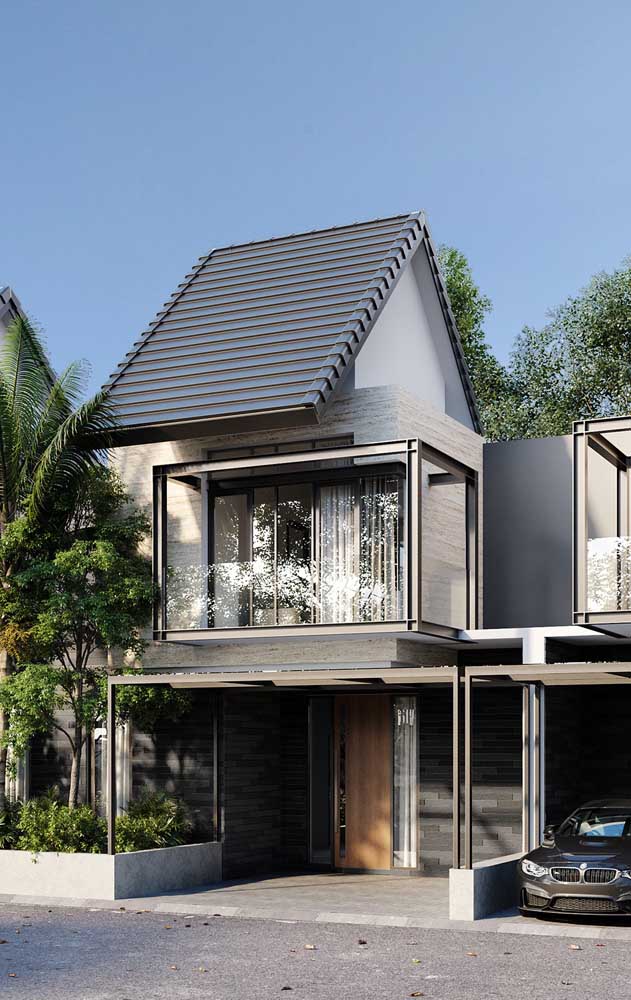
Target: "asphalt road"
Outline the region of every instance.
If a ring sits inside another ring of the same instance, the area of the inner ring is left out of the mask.
[[[280,997],[314,1000],[396,1000],[419,995],[431,1000],[480,1000],[563,997],[617,1000],[631,997],[631,950],[626,942],[484,933],[470,934],[457,931],[415,930],[228,918],[187,918],[132,911],[94,911],[1,907],[0,920],[0,996],[32,1000],[258,1000]]]

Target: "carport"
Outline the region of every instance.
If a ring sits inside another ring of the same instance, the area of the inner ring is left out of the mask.
[[[454,681],[453,722],[454,769],[454,814],[453,837],[453,866],[450,876],[450,915],[456,919],[476,919],[509,907],[514,897],[514,871],[519,854],[483,862],[474,863],[474,823],[476,798],[473,772],[476,750],[476,733],[473,713],[475,700],[484,698],[485,692],[495,687],[518,686],[522,688],[522,853],[528,852],[540,843],[544,826],[551,816],[545,799],[550,797],[551,779],[566,787],[553,789],[558,807],[567,799],[567,774],[561,774],[558,760],[547,752],[546,735],[549,712],[547,705],[561,690],[571,695],[591,689],[594,695],[594,710],[587,733],[594,734],[594,717],[598,718],[595,690],[631,684],[631,665],[627,662],[596,662],[592,663],[551,663],[487,666],[470,666],[458,668],[460,690],[457,697]],[[571,739],[572,733],[567,732],[569,769],[580,773],[581,761],[578,752],[584,734],[575,726],[573,747]],[[595,765],[606,771],[610,763],[604,755]],[[455,775],[463,773],[463,782],[455,781]],[[601,741],[607,738],[607,732],[599,734]],[[580,795],[581,785],[578,781],[576,794]],[[563,812],[554,819],[562,818]]]
[[[439,689],[451,702],[451,713],[445,720],[451,731],[451,746],[442,748],[451,759],[449,834],[452,838],[451,911],[455,919],[473,919],[514,906],[514,868],[519,855],[538,845],[551,808],[564,809],[562,790],[568,799],[574,792],[557,762],[558,747],[546,756],[546,720],[555,710],[561,691],[575,698],[575,692],[618,687],[631,683],[631,664],[623,662],[575,663],[541,663],[470,666],[415,667],[391,661],[337,667],[323,664],[260,666],[250,665],[223,671],[212,668],[111,676],[108,688],[108,793],[108,802],[116,802],[116,774],[113,733],[116,690],[123,684],[167,684],[175,688],[258,692],[316,692],[415,693]],[[488,696],[502,690],[515,693],[510,723],[515,731],[511,747],[515,777],[513,797],[521,808],[521,829],[517,824],[511,848],[516,853],[493,858],[487,842],[483,854],[475,846],[476,827],[484,810],[484,791],[477,782],[480,739]],[[220,818],[219,730],[215,719],[212,724],[214,829],[219,840]],[[108,807],[109,853],[115,853],[114,809]],[[575,719],[574,732],[577,740],[583,735]],[[545,797],[552,800],[548,809]]]

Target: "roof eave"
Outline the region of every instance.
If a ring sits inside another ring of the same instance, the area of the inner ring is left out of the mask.
[[[179,440],[192,439],[208,436],[212,437],[225,434],[250,433],[257,431],[268,431],[276,429],[318,425],[322,406],[314,403],[260,412],[256,411],[245,414],[223,415],[216,417],[201,417],[196,419],[168,420],[158,423],[139,424],[131,426],[120,426],[115,434],[114,447]]]

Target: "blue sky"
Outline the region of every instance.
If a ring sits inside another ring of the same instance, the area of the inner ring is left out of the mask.
[[[427,211],[435,240],[458,246],[468,255],[479,283],[495,304],[487,333],[502,358],[522,325],[544,323],[547,310],[581,287],[595,271],[614,268],[631,250],[631,135],[629,128],[631,5],[627,2],[584,3],[579,0],[452,0],[448,5],[422,0],[320,0],[316,3],[137,0],[22,0],[4,7],[2,18],[0,205],[0,282],[12,285],[30,313],[43,325],[56,367],[80,356],[92,361],[94,387],[105,379],[196,259],[213,246],[421,208]]]

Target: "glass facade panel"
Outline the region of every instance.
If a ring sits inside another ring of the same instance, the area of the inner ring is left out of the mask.
[[[590,447],[587,451],[587,475],[588,487],[586,511],[587,517],[587,610],[591,612],[603,612],[627,610],[631,608],[631,541],[628,523],[628,475],[625,458],[621,453],[619,462],[615,462],[613,454]],[[616,435],[612,435],[610,443],[613,447]]]
[[[357,619],[359,600],[359,564],[357,512],[357,493],[355,484],[351,482],[321,487],[319,509],[320,519],[318,599],[319,621],[327,623],[352,622]]]
[[[252,545],[251,579],[252,597],[252,624],[260,626],[270,626],[276,624],[275,560],[276,554],[276,491],[272,486],[253,490]]]
[[[244,579],[243,566],[248,564],[250,547],[248,496],[244,493],[216,497],[214,508],[212,547],[214,559],[208,578],[209,626],[219,628],[237,627],[249,623],[249,590],[248,581]]]
[[[324,623],[347,622],[380,622],[400,620],[403,616],[404,547],[403,542],[403,500],[399,479],[375,476],[364,478],[357,482],[323,486],[320,491],[319,602],[319,620]]]
[[[417,787],[418,748],[417,729],[417,704],[415,696],[395,696],[393,700],[393,859],[395,868],[417,868],[417,814],[418,810]]]
[[[297,484],[290,486],[280,486],[278,490],[277,513],[277,554],[276,569],[277,591],[277,622],[280,626],[312,622],[314,609],[314,594],[312,566],[312,513],[313,493],[311,484]]]

